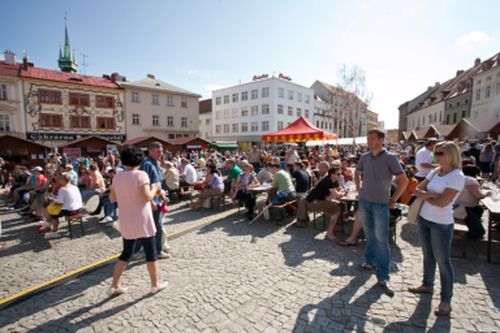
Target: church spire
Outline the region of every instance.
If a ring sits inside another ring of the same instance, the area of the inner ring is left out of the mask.
[[[65,32],[64,47],[62,51],[60,47],[58,63],[60,70],[64,72],[76,72],[78,66],[75,59],[74,52],[72,52],[69,40],[67,25],[67,18],[65,15]]]

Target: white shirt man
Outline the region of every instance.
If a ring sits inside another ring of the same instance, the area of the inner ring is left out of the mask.
[[[184,166],[183,174],[184,176],[184,180],[187,184],[192,185],[196,182],[197,178],[197,174],[195,168],[190,164],[188,164]]]
[[[428,141],[424,147],[423,147],[417,152],[415,162],[416,167],[418,170],[416,177],[420,181],[424,179],[429,173],[433,168],[432,161],[433,163],[433,156],[432,152],[435,142],[433,141]]]

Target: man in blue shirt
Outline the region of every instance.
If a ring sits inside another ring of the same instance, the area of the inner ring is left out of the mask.
[[[148,174],[151,185],[162,182],[163,176],[163,172],[159,164],[159,162],[163,155],[163,147],[161,143],[157,142],[152,142],[148,147],[148,156],[141,164],[140,169]],[[165,200],[163,190],[161,195],[156,196],[152,201],[153,215],[156,231],[155,239],[157,248],[158,258],[161,259],[166,259],[170,257],[167,252],[163,251],[162,244],[162,237],[164,237],[162,228],[163,220],[163,214],[160,209],[162,200]],[[166,237],[165,239],[165,247],[168,248],[166,241]]]

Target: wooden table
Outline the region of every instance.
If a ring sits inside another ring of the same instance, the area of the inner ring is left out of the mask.
[[[495,202],[490,196],[485,198],[480,200],[480,201],[486,208],[489,212],[488,225],[488,229],[487,252],[487,262],[491,262],[491,257],[492,235],[492,225],[494,220],[500,218],[500,199],[498,199]]]
[[[272,185],[270,184],[266,185],[260,185],[256,187],[250,188],[247,189],[248,192],[251,192],[256,194],[261,193],[267,192],[273,189]]]

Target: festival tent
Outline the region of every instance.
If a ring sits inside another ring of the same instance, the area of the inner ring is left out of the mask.
[[[326,140],[336,140],[337,136],[336,134],[324,131],[312,125],[309,121],[302,117],[300,117],[286,128],[278,131],[267,134],[263,136],[263,141],[267,143],[270,142],[301,142]]]

